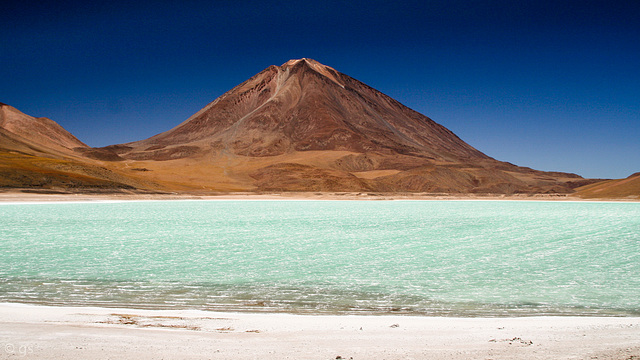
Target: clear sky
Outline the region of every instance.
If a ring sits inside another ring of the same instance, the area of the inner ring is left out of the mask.
[[[210,1],[3,1],[0,13],[0,100],[30,115],[50,117],[90,146],[103,146],[143,139],[172,128],[228,90],[270,65],[279,65],[293,58],[309,57],[368,84],[449,128],[466,142],[494,158],[537,169],[574,172],[586,177],[622,178],[640,170],[640,1],[541,0],[345,1],[254,1],[232,0]]]

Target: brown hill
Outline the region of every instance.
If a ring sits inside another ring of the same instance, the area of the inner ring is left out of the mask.
[[[52,120],[45,118],[37,118],[27,115],[8,105],[0,103],[0,188],[45,189],[74,189],[80,191],[110,191],[143,189],[147,186],[141,182],[110,170],[94,161],[86,158],[82,153],[94,151]]]
[[[42,151],[47,152],[51,151],[67,153],[75,148],[88,148],[88,146],[82,142],[55,122],[47,118],[41,117],[37,118],[25,114],[13,107],[0,102],[0,128],[4,138],[12,138],[14,142],[18,142],[28,146],[34,151]]]
[[[145,140],[93,150],[95,157],[125,159],[116,166],[134,166],[151,170],[139,175],[160,181],[179,190],[186,189],[262,191],[358,191],[480,193],[569,193],[584,180],[575,174],[542,172],[497,161],[470,146],[444,127],[357,80],[310,59],[291,60],[280,66],[271,66],[224,94],[175,128]]]
[[[580,187],[576,189],[576,195],[585,198],[601,199],[612,198],[617,198],[640,199],[640,173],[635,173],[624,179],[607,180]]]

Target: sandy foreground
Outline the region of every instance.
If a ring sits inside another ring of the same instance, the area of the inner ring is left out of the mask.
[[[221,313],[192,310],[148,310],[84,307],[55,307],[0,303],[0,359],[34,358],[59,359],[336,359],[634,359],[640,359],[640,317],[530,317],[508,318],[460,318],[393,316],[321,316],[278,314]]]

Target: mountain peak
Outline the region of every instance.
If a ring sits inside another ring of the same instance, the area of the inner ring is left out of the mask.
[[[283,64],[281,67],[284,67],[293,66],[301,62],[302,62],[312,65],[310,64],[315,64],[319,65],[324,66],[324,65],[320,63],[315,60],[307,58],[301,58],[299,59],[291,59]]]
[[[317,73],[326,77],[336,84],[343,88],[345,86],[344,82],[340,80],[341,74],[333,68],[323,64],[315,60],[307,58],[303,58],[299,59],[292,59],[286,62],[278,68],[284,71],[295,68],[299,66],[305,67]]]

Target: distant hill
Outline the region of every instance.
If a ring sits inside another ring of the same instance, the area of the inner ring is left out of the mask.
[[[143,183],[114,172],[85,157],[83,153],[93,150],[52,120],[45,118],[37,118],[27,115],[8,105],[0,103],[0,189],[12,188],[48,190],[57,189],[72,189],[76,191],[114,191],[142,189],[146,187]]]
[[[84,148],[89,147],[55,122],[47,118],[42,117],[36,118],[23,113],[11,106],[0,103],[0,130],[5,138],[11,138],[16,142],[20,142],[36,151],[39,149],[47,149],[41,151],[67,152],[77,147]]]
[[[611,198],[617,198],[640,199],[640,173],[635,173],[624,179],[608,180],[592,184],[577,188],[577,195],[584,198],[602,199]]]

